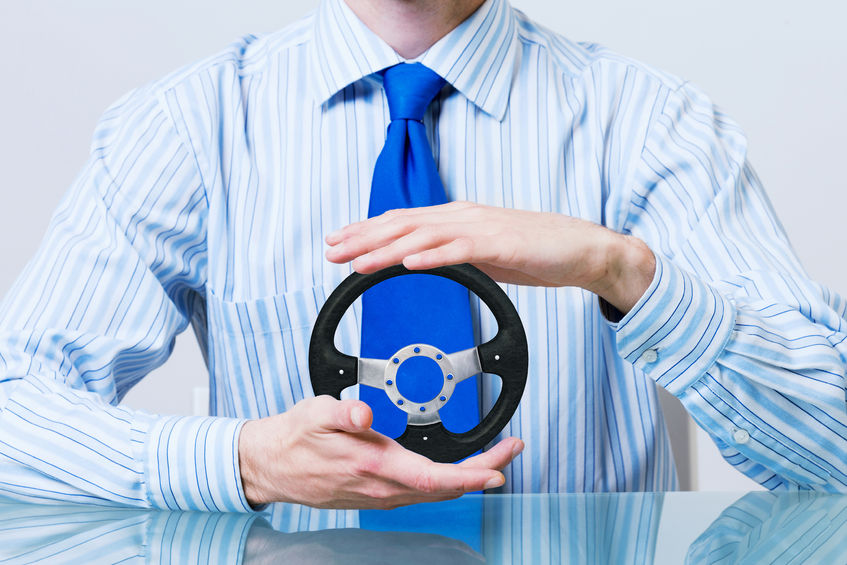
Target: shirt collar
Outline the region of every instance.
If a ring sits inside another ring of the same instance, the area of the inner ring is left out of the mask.
[[[518,55],[518,41],[514,14],[507,0],[487,0],[476,12],[430,48],[418,60],[444,78],[456,89],[483,111],[499,120],[505,116],[513,76]],[[404,61],[393,49],[365,26],[342,0],[325,0],[317,10],[314,38],[310,46],[313,68],[313,88],[317,102],[324,103],[345,87],[365,77]]]

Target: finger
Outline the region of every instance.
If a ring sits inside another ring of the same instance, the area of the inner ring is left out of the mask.
[[[354,251],[363,248],[367,250],[383,246],[395,240],[424,226],[441,224],[447,222],[458,223],[452,216],[441,213],[420,210],[432,210],[432,207],[423,209],[390,211],[381,216],[352,224],[327,237],[329,243],[339,249]]]
[[[502,440],[491,449],[485,452],[465,460],[458,464],[461,467],[470,467],[501,470],[523,451],[524,445],[520,439],[512,437]]]
[[[432,257],[425,266],[419,266],[413,261],[414,268],[428,268],[450,264],[502,261],[499,255],[503,249],[509,249],[508,242],[503,242],[494,236],[491,226],[485,223],[459,222],[443,222],[423,225],[393,241],[389,238],[375,247],[368,241],[356,242],[360,252],[368,251],[354,260],[353,266],[358,272],[367,273],[402,262],[406,266],[406,259],[412,256],[421,257]]]
[[[393,457],[388,459],[389,463],[383,469],[385,478],[392,480],[405,486],[422,495],[439,497],[444,496],[454,496],[465,493],[501,486],[506,479],[498,470],[481,467],[463,467],[453,464],[435,463],[428,459],[405,449],[406,457]]]
[[[366,403],[356,400],[344,400],[342,401],[335,401],[334,405],[320,414],[315,418],[320,426],[329,431],[343,431],[353,433],[358,433],[363,432],[369,429],[371,425],[373,416],[370,408]]]
[[[369,230],[391,223],[396,223],[400,220],[416,216],[420,217],[435,213],[438,217],[442,217],[444,212],[443,208],[445,205],[390,210],[378,216],[349,224],[329,234],[325,237],[325,241],[330,245],[336,245],[344,240]]]
[[[401,263],[409,255],[418,253],[424,250],[445,245],[453,236],[453,230],[446,229],[441,226],[426,225],[419,228],[394,240],[389,239],[375,246],[365,241],[362,246],[364,253],[359,255],[353,262],[352,266],[358,272],[366,274],[393,265]]]
[[[475,245],[473,240],[469,237],[460,237],[447,242],[443,245],[408,255],[402,261],[403,265],[410,270],[418,270],[429,269],[447,265],[451,265],[463,263],[477,263],[482,261],[474,255]]]
[[[422,217],[428,217],[436,219],[444,218],[474,207],[483,208],[478,204],[466,201],[456,201],[437,205],[425,206],[409,208],[401,208],[389,210],[378,216],[369,219],[360,223],[365,223],[380,224],[403,219],[413,219],[418,222]]]
[[[423,217],[430,217],[424,221],[437,220],[445,218],[449,221],[456,221],[451,216],[464,211],[470,208],[488,208],[478,204],[466,201],[456,201],[443,204],[410,208],[402,208],[390,210],[366,221],[378,224],[385,223],[404,218],[410,218],[420,222]]]
[[[471,208],[489,208],[465,201],[457,201],[440,205],[390,210],[378,216],[347,225],[331,233],[325,237],[326,243],[333,246],[353,237],[392,224],[399,224],[410,222],[410,230],[419,225],[447,222],[456,222],[462,220],[455,215]]]
[[[432,485],[433,491],[424,490],[424,492],[460,492],[465,493],[494,488],[504,485],[505,477],[499,470],[483,468],[467,467],[462,467],[452,464],[437,464],[430,472],[431,483],[424,482],[422,486]]]
[[[326,258],[331,262],[340,263],[349,261],[373,251],[385,247],[419,228],[419,224],[406,222],[392,222],[383,225],[371,224],[364,226],[355,233],[351,232],[325,253]]]

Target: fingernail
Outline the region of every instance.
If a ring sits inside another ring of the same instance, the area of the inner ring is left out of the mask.
[[[504,485],[504,479],[503,475],[499,474],[493,477],[486,482],[483,488],[485,490],[498,487]]]
[[[328,260],[333,261],[342,256],[341,251],[336,247],[331,247],[326,250],[325,255]]]
[[[363,423],[363,418],[362,409],[357,407],[352,410],[351,415],[351,419],[353,423],[356,427],[362,427]]]
[[[523,442],[517,442],[514,447],[513,445],[512,454],[512,458],[516,457],[523,451],[524,447],[524,446]]]

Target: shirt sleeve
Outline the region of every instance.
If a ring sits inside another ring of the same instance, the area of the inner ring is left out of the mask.
[[[680,399],[698,424],[709,433],[728,461],[745,474],[770,489],[847,490],[847,412],[845,408],[845,311],[843,299],[812,281],[802,269],[752,169],[747,162],[746,141],[739,128],[698,91],[687,84],[667,92],[651,123],[635,176],[624,231],[645,239],[658,258],[654,281],[636,306],[616,324],[618,353]]]
[[[206,255],[206,195],[198,167],[177,125],[179,116],[168,104],[167,92],[149,88],[127,95],[105,114],[96,131],[90,159],[55,214],[42,245],[0,307],[0,491],[11,497],[188,510],[249,511],[241,489],[236,442],[243,421],[220,418],[160,417],[119,406],[119,401],[132,385],[168,358],[176,335],[203,313]]]

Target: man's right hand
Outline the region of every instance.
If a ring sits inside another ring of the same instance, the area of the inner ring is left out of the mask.
[[[505,479],[500,471],[522,451],[523,443],[517,438],[505,438],[490,450],[457,464],[436,463],[401,446],[393,440],[370,429],[372,414],[369,405],[357,400],[337,400],[327,395],[302,400],[285,413],[248,422],[243,426],[239,441],[239,459],[242,482],[246,498],[253,505],[275,502],[294,502],[320,508],[391,508],[411,504],[456,498],[465,493],[501,486]]]

